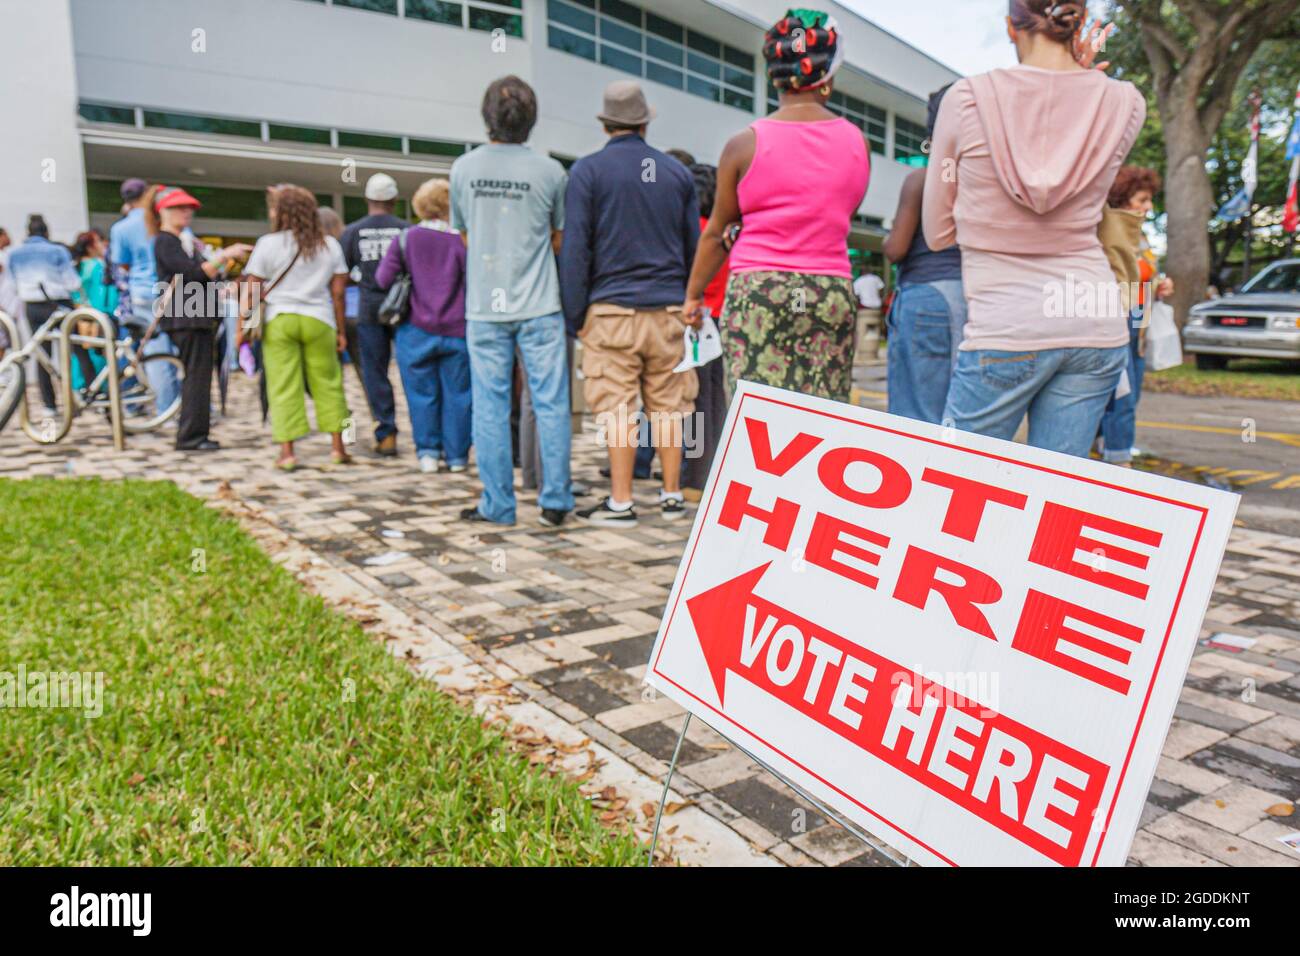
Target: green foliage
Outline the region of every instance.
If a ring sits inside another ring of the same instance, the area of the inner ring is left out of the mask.
[[[1257,189],[1254,197],[1256,232],[1251,261],[1261,264],[1286,254],[1290,242],[1273,227],[1281,222],[1289,169],[1283,160],[1286,136],[1292,120],[1296,85],[1300,78],[1300,13],[1281,31],[1260,45],[1238,80],[1223,122],[1213,135],[1205,158],[1216,208],[1241,189],[1241,165],[1249,149],[1250,93],[1258,89],[1262,100]],[[1111,0],[1107,14],[1118,27],[1108,42],[1104,58],[1112,60],[1111,75],[1133,82],[1147,96],[1148,120],[1127,162],[1164,170],[1166,160],[1163,130],[1151,72],[1134,9],[1153,0]],[[1215,277],[1234,249],[1239,262],[1245,223],[1211,222],[1207,225],[1214,255],[1210,274]],[[1199,39],[1177,2],[1157,0],[1164,26],[1184,45],[1194,49]],[[1209,7],[1261,6],[1267,0],[1198,0]],[[1157,199],[1157,213],[1164,211],[1164,196]]]
[[[168,483],[33,479],[0,482],[0,670],[104,672],[106,688],[102,717],[88,719],[81,709],[0,709],[0,865],[282,865],[630,864],[641,858],[634,840],[603,828],[574,784],[534,769],[496,732],[389,655],[384,648],[277,567],[239,527]],[[205,568],[195,570],[194,548],[203,548]]]

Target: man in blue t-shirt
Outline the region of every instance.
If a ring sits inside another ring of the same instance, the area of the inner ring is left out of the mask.
[[[471,366],[473,439],[483,491],[478,505],[460,513],[465,521],[513,524],[516,516],[510,422],[515,351],[521,356],[535,412],[542,465],[539,520],[548,527],[561,525],[574,503],[570,485],[570,418],[566,337],[555,258],[563,233],[566,174],[557,160],[537,154],[524,145],[535,123],[538,110],[534,91],[520,78],[509,75],[489,85],[481,107],[490,142],[457,159],[451,170],[451,225],[463,234],[468,247],[466,286],[467,343]]]
[[[111,274],[120,291],[118,320],[132,332],[132,337],[138,341],[154,321],[154,304],[158,294],[156,269],[153,250],[154,238],[149,232],[144,212],[159,188],[150,189],[144,179],[132,178],[123,182],[119,193],[130,211],[110,227],[109,256]],[[180,381],[173,364],[165,362],[147,363],[146,371],[158,411],[169,407],[180,398]],[[143,354],[179,354],[166,332],[158,327],[143,348]]]

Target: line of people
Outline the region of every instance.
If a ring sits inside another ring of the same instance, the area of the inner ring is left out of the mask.
[[[464,470],[473,446],[483,493],[463,521],[514,524],[515,411],[521,406],[542,524],[556,527],[576,508],[570,466],[571,368],[580,341],[582,391],[608,449],[610,491],[577,515],[588,522],[627,527],[638,521],[632,493],[638,446],[652,445],[663,474],[657,509],[669,521],[686,513],[687,493],[703,487],[731,387],[742,378],[842,401],[850,400],[857,303],[848,254],[850,226],[872,176],[864,133],[826,105],[845,52],[835,20],[818,10],[791,10],[767,31],[762,52],[780,103],[726,142],[717,168],[684,162],[646,142],[654,112],[636,81],[610,83],[598,118],[608,141],[569,169],[526,145],[538,117],[535,93],[513,75],[491,83],[481,104],[488,142],[455,160],[449,181],[429,180],[412,196],[418,227],[397,217],[398,186],[384,173],[368,180],[366,216],[346,228],[305,189],[284,183],[267,191],[272,231],[253,246],[204,251],[187,226],[199,202],[180,189],[124,183],[128,213],[109,234],[110,271],[122,286],[120,315],[137,324],[162,316],[157,348],[177,349],[186,365],[177,447],[207,449],[213,333],[231,301],[222,284],[232,264],[244,260],[239,315],[258,314],[260,323],[238,322],[235,346],[258,331],[279,468],[296,468],[294,443],[309,432],[304,398],[311,393],[321,430],[332,434],[335,462],[351,461],[340,434],[349,418],[339,357],[346,349],[360,372],[380,456],[399,454],[390,368],[394,355],[407,400],[417,461],[423,473]],[[1155,186],[1148,178],[1115,178],[1145,119],[1145,101],[1135,88],[1094,68],[1084,3],[1010,0],[1007,27],[1020,65],[959,81],[930,98],[930,164],[907,177],[885,253],[900,266],[899,291],[890,310],[889,397],[891,412],[1008,439],[1028,415],[1030,444],[1085,456],[1101,428],[1109,461],[1132,446],[1132,404],[1115,398],[1121,376],[1140,384],[1140,337],[1124,326],[1130,308],[1053,315],[1048,289],[1066,282],[1099,287],[1130,271],[1125,242],[1135,244]],[[722,359],[681,373],[684,329],[701,327],[707,315],[719,319]],[[407,318],[395,325],[380,318],[390,288],[410,279]],[[204,291],[201,308],[154,300],[173,279]],[[1108,195],[1139,218],[1116,229],[1103,213]],[[702,435],[700,454],[683,464],[686,424]],[[348,282],[358,289],[355,324],[344,313]],[[1109,403],[1114,427],[1100,425]]]

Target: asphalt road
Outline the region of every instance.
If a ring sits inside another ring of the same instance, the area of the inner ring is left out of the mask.
[[[1227,488],[1243,495],[1237,519],[1247,527],[1291,535],[1300,535],[1300,402],[1198,397],[1145,392],[1138,409],[1137,445],[1143,453],[1136,466],[1173,477]],[[857,370],[855,400],[859,404],[883,409],[885,405],[884,365]]]

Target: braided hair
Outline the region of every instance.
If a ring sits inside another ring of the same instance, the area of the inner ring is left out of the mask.
[[[842,62],[843,52],[836,21],[826,13],[814,10],[791,9],[767,31],[762,52],[767,65],[767,75],[777,90],[805,90],[827,83]]]

